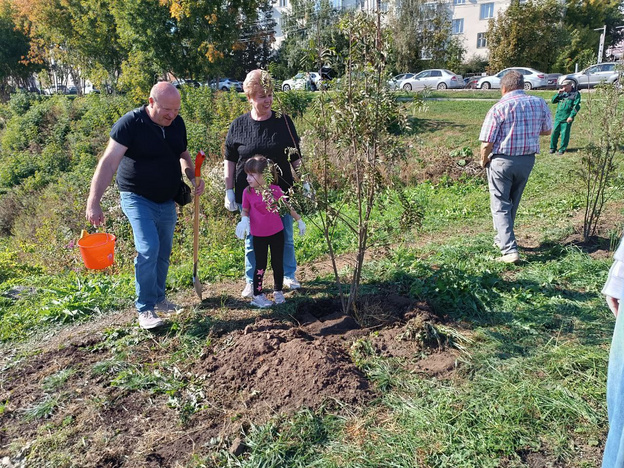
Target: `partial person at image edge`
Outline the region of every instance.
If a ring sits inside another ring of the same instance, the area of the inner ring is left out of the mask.
[[[620,301],[624,298],[624,237],[623,237],[614,255],[614,261],[609,271],[608,278],[601,292],[606,296],[606,302],[616,319],[613,333],[608,365],[607,386],[607,402],[609,430],[604,452],[602,468],[624,468],[624,314],[619,314]]]

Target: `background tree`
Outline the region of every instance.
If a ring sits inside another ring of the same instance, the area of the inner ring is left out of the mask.
[[[30,56],[33,61],[43,61],[52,72],[61,71],[61,76],[66,72],[71,74],[74,82],[79,89],[84,78],[88,77],[98,85],[108,82],[115,83],[121,69],[121,65],[126,52],[119,43],[116,27],[112,13],[111,0],[12,0],[21,17],[23,28],[29,32],[31,39],[31,47]]]
[[[272,46],[275,41],[275,27],[276,23],[272,15],[272,3],[268,0],[264,0],[260,5],[254,18],[247,18],[242,22],[243,26],[239,37],[234,44],[230,53],[228,63],[224,66],[228,70],[227,75],[237,78],[242,78],[250,71],[258,68],[267,69],[270,61],[274,54]]]
[[[338,74],[343,74],[344,64],[341,58],[347,47],[347,40],[344,35],[340,33],[338,25],[345,12],[334,8],[329,0],[292,0],[290,12],[283,14],[283,32],[286,37],[282,43],[276,55],[276,63],[272,64],[271,71],[277,78],[285,79],[291,77],[299,71],[308,71],[319,70],[324,66],[329,66]]]
[[[552,70],[559,55],[561,46],[565,38],[562,22],[564,11],[563,7],[558,0],[551,0],[537,1],[529,0],[525,3],[514,2],[503,12],[499,13],[495,20],[490,20],[487,36],[487,40],[490,53],[490,71],[494,72],[510,66],[522,66],[531,67],[541,71],[548,72]]]
[[[231,55],[234,47],[239,41],[241,32],[247,24],[258,22],[260,8],[264,1],[256,0],[206,0],[201,2],[194,0],[158,0],[169,8],[171,18],[175,21],[173,32],[177,36],[170,46],[178,48],[176,60],[170,64],[168,68],[174,71],[178,76],[194,78],[200,76],[219,75],[223,68],[223,59]]]
[[[0,0],[0,43],[3,45],[0,48],[0,95],[6,96],[10,90],[10,82],[14,83],[20,86],[27,86],[28,80],[32,73],[39,71],[43,66],[41,63],[29,62],[28,57],[30,46],[30,42],[29,38],[22,30],[18,29],[13,16],[13,10],[7,0]]]
[[[429,0],[406,0],[398,3],[397,9],[393,18],[390,23],[394,44],[393,69],[397,72],[417,71],[424,68],[448,68],[456,70],[462,62],[465,50],[459,39],[452,35],[452,10],[449,2],[440,0],[433,2]]]
[[[554,70],[564,73],[574,72],[577,63],[580,68],[596,63],[599,40],[602,31],[595,30],[606,25],[605,54],[608,46],[616,44],[623,39],[624,31],[616,27],[624,25],[624,14],[621,0],[567,0],[566,4],[565,25],[565,37]]]

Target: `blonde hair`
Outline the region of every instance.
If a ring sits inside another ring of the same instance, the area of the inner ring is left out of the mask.
[[[261,92],[273,91],[273,81],[270,75],[267,71],[259,69],[249,71],[243,83],[243,89],[248,99],[256,95]]]

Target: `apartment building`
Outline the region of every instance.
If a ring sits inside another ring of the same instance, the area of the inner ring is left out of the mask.
[[[496,17],[498,13],[505,10],[514,0],[446,0],[452,11],[452,33],[460,37],[466,50],[465,58],[469,59],[477,54],[486,58],[489,52],[485,35],[488,28],[488,21]],[[276,22],[276,40],[275,47],[278,47],[287,32],[283,30],[282,14],[289,9],[289,0],[275,0],[273,11],[273,16]],[[377,0],[333,0],[334,7],[338,9],[360,9],[366,11],[372,11],[376,8]],[[389,5],[383,0],[382,9]],[[397,0],[390,0],[391,3]]]
[[[489,51],[487,44],[486,36],[489,20],[497,17],[498,13],[507,9],[512,2],[518,0],[451,0],[453,9],[452,18],[452,33],[459,36],[463,40],[463,44],[466,50],[465,58],[469,59],[474,56],[480,56],[487,58]]]

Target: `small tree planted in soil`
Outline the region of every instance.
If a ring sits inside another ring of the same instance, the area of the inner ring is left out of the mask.
[[[343,311],[359,317],[357,302],[366,252],[370,245],[372,232],[377,229],[372,216],[375,209],[379,209],[379,196],[390,184],[399,168],[398,159],[405,153],[399,150],[399,139],[395,134],[405,121],[401,114],[397,103],[387,86],[386,60],[388,56],[389,38],[381,26],[381,12],[373,15],[359,13],[345,16],[339,27],[348,40],[348,52],[344,60],[347,65],[347,73],[331,92],[323,89],[315,103],[315,120],[311,146],[313,153],[309,159],[316,190],[314,202],[318,210],[319,226],[323,233],[328,249]],[[357,249],[348,290],[343,286],[337,260],[335,241],[337,231],[345,228],[353,236]],[[382,229],[390,226],[378,226]]]
[[[624,144],[624,109],[619,101],[621,94],[619,87],[612,85],[598,86],[593,98],[590,94],[586,106],[586,114],[589,124],[590,142],[585,149],[580,172],[581,178],[584,185],[585,201],[585,209],[583,223],[583,240],[587,241],[596,234],[598,225],[604,206],[608,199],[608,190],[616,180],[618,164],[622,154],[621,149]]]

